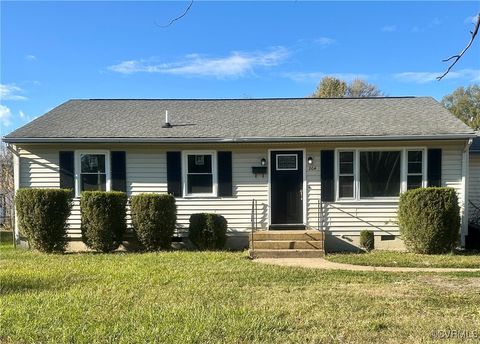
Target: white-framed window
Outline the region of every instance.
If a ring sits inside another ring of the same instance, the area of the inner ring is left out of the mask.
[[[355,196],[355,151],[339,151],[338,156],[338,181],[337,185],[338,191],[338,199],[353,199]]]
[[[298,170],[298,155],[296,154],[277,154],[276,157],[276,170]]]
[[[426,185],[425,174],[425,168],[424,157],[425,153],[424,150],[406,150],[406,189],[408,190],[422,187]]]
[[[189,197],[187,196],[201,197],[206,196],[215,197],[217,194],[217,180],[216,157],[216,152],[210,151],[192,151],[188,152],[184,152],[184,156],[183,160],[184,168],[182,169],[184,172],[184,196]]]
[[[359,169],[360,199],[391,198],[399,197],[401,189],[401,150],[367,150],[365,151],[359,151]]]
[[[108,151],[75,151],[75,174],[76,196],[79,197],[82,191],[110,191],[110,155]]]
[[[398,200],[400,193],[412,188],[426,186],[426,148],[357,148],[355,149],[336,149],[336,158],[335,174],[336,186],[336,197],[337,201],[348,200],[394,200]]]

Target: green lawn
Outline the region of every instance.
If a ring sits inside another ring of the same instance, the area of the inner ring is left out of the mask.
[[[479,336],[480,312],[480,273],[427,274],[328,271],[269,266],[248,261],[245,253],[209,253],[181,252],[138,254],[81,254],[49,255],[13,249],[3,244],[0,253],[0,282],[1,288],[0,343],[52,342],[99,343],[113,342],[128,343],[163,343],[264,342],[268,343],[359,342],[432,342],[435,331],[464,330]]]
[[[413,253],[375,250],[369,253],[347,253],[331,254],[326,257],[329,261],[358,265],[382,266],[391,267],[429,267],[452,268],[480,268],[480,253],[474,254],[459,253],[455,254],[433,255],[415,254]]]

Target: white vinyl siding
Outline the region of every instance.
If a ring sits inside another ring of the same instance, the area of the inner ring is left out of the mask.
[[[255,176],[252,172],[251,167],[260,165],[261,159],[267,157],[267,150],[250,149],[232,150],[232,170],[233,196],[228,198],[214,197],[176,198],[179,228],[184,230],[188,228],[190,214],[201,212],[211,212],[221,214],[227,219],[230,232],[246,232],[251,226],[251,207],[253,197],[258,201],[258,214],[259,226],[266,227],[268,220],[267,206],[268,194],[268,182],[267,175],[263,176],[259,175]],[[166,150],[158,149],[150,149],[148,154],[140,150],[127,150],[127,183],[129,194],[137,194],[143,192],[167,192],[166,157]]]
[[[58,171],[59,155],[57,150],[51,149],[37,149],[30,152],[26,151],[22,151],[19,162],[20,164],[20,175],[19,186],[22,188],[59,188],[60,184],[60,179]]]
[[[224,145],[215,150],[232,151],[233,195],[227,198],[210,197],[200,198],[177,198],[178,218],[178,225],[183,232],[187,229],[190,215],[199,212],[212,212],[224,215],[228,222],[229,234],[249,232],[251,225],[251,205],[253,197],[258,202],[258,224],[260,228],[267,228],[269,215],[268,194],[268,175],[252,174],[252,167],[261,165],[261,158],[268,158],[268,149],[283,149],[287,147],[264,145]],[[325,219],[325,228],[332,235],[358,235],[362,229],[372,229],[378,234],[398,234],[398,229],[395,223],[398,202],[376,200],[374,201],[345,201],[332,203],[320,211],[320,220]],[[138,145],[108,147],[106,144],[97,148],[103,150],[126,150],[127,192],[129,196],[146,192],[167,193],[166,151],[191,151],[198,147],[169,146],[153,145],[146,147]],[[58,154],[60,149],[52,146],[32,146],[20,148],[20,162],[19,183],[20,187],[48,188],[58,188],[60,184],[58,166]],[[319,202],[321,190],[320,175],[320,151],[324,149],[347,148],[352,144],[332,144],[300,144],[288,147],[298,149],[306,148],[305,159],[313,158],[312,164],[306,164],[307,224],[315,229],[319,227]],[[442,148],[442,184],[456,189],[462,195],[462,150],[465,143],[461,142],[441,144],[434,142],[422,144],[427,148]],[[79,198],[74,200],[74,206],[69,221],[69,235],[73,238],[80,238],[80,219]],[[475,192],[473,172],[470,178],[471,195]],[[79,150],[73,145],[60,148],[64,150]],[[373,143],[359,143],[359,147],[370,147]],[[405,143],[397,142],[397,147],[403,147]],[[418,147],[418,143],[411,143],[409,147]],[[477,177],[477,190],[480,190],[480,182]],[[93,145],[84,149],[97,149]],[[480,170],[480,158],[476,165]],[[475,164],[471,163],[470,169],[474,168]]]

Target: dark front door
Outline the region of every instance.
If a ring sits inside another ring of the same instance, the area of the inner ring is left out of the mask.
[[[272,226],[279,225],[303,225],[303,151],[271,151],[270,169],[271,175],[271,222]]]

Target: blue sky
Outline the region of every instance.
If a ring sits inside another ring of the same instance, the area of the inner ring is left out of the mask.
[[[188,2],[17,2],[1,1],[1,79],[0,134],[4,135],[70,98],[229,98],[302,97],[311,94],[322,76],[334,75],[348,80],[359,77],[377,85],[390,96],[413,95],[433,96],[438,99],[458,87],[480,82],[480,39],[476,42],[447,78],[440,82],[434,79],[448,66],[440,60],[461,50],[468,41],[474,15],[480,11],[479,2],[254,2],[195,2],[186,16],[169,27],[161,27],[184,10]]]

